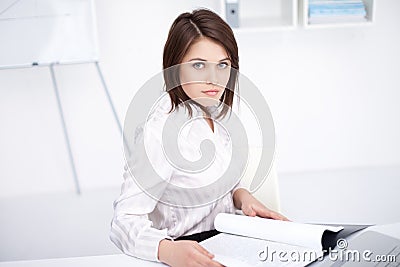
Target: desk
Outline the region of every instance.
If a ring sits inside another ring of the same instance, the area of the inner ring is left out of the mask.
[[[100,267],[110,266],[127,267],[139,266],[144,267],[155,267],[166,266],[165,264],[141,260],[136,258],[127,256],[123,254],[119,254],[115,255],[91,256],[86,257],[66,258],[26,261],[0,262],[0,267],[51,267],[55,266],[60,267],[68,267],[72,266],[77,267],[89,267],[93,266]],[[365,231],[371,230],[395,237],[396,238],[400,239],[400,223],[372,226],[359,232],[354,234],[354,236],[358,235]]]

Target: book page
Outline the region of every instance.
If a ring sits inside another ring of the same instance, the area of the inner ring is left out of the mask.
[[[339,226],[316,225],[276,220],[257,217],[251,217],[247,216],[223,213],[221,213],[216,216],[214,223],[216,230],[226,233],[243,236],[283,243],[322,251],[322,244],[321,242],[323,234],[326,230],[337,232],[344,228]]]
[[[215,255],[214,260],[219,262],[225,266],[233,267],[276,266],[305,266],[323,255],[322,251],[318,250],[314,250],[298,246],[291,245],[264,240],[223,233],[217,235],[205,240],[200,243],[203,247]]]

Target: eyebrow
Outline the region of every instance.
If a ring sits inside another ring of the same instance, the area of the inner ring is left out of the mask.
[[[200,58],[193,58],[188,61],[195,61],[193,60],[202,61],[207,61],[207,60]],[[226,61],[224,60],[229,60],[230,62],[230,60],[228,57],[220,60],[219,61],[219,62]]]

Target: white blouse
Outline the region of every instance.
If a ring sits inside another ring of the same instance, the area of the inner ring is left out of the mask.
[[[226,194],[217,200],[207,204],[195,207],[181,207],[168,204],[168,198],[176,196],[176,191],[171,190],[167,187],[163,189],[160,201],[156,200],[141,189],[135,181],[125,165],[124,179],[120,195],[114,203],[114,215],[111,225],[110,237],[113,243],[126,254],[151,261],[158,261],[158,250],[159,242],[165,238],[173,240],[178,237],[215,229],[213,223],[217,214],[222,212],[233,213],[237,210],[234,206],[232,197],[235,190],[242,186],[238,182],[232,189],[228,189]],[[229,135],[221,125],[214,121],[214,133],[211,129],[204,118],[188,120],[179,133],[178,140],[179,152],[188,160],[196,160],[201,157],[200,148],[201,141],[205,139],[211,140],[215,147],[215,158],[205,171],[191,173],[172,166],[163,152],[162,139],[163,126],[169,115],[170,105],[169,97],[166,97],[149,117],[144,130],[142,126],[137,128],[135,136],[135,143],[143,137],[146,153],[158,175],[170,183],[180,187],[194,188],[203,186],[214,182],[225,172],[231,158],[232,147]],[[137,155],[135,163],[135,168],[141,168],[141,156]],[[201,110],[195,108],[192,115],[201,115]],[[194,199],[201,196],[192,195]]]

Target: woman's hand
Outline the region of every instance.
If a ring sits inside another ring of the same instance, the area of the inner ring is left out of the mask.
[[[241,209],[244,214],[252,217],[257,216],[265,218],[269,218],[278,220],[289,221],[286,217],[276,212],[269,209],[254,197],[245,189],[240,188],[235,191],[233,197],[234,203],[237,208]]]
[[[194,241],[185,240],[175,241],[165,239],[160,241],[159,248],[158,257],[160,261],[165,263],[173,267],[189,267],[194,266],[198,267],[203,266],[220,267],[224,266],[213,260],[214,255],[210,253],[199,244],[198,242]]]

